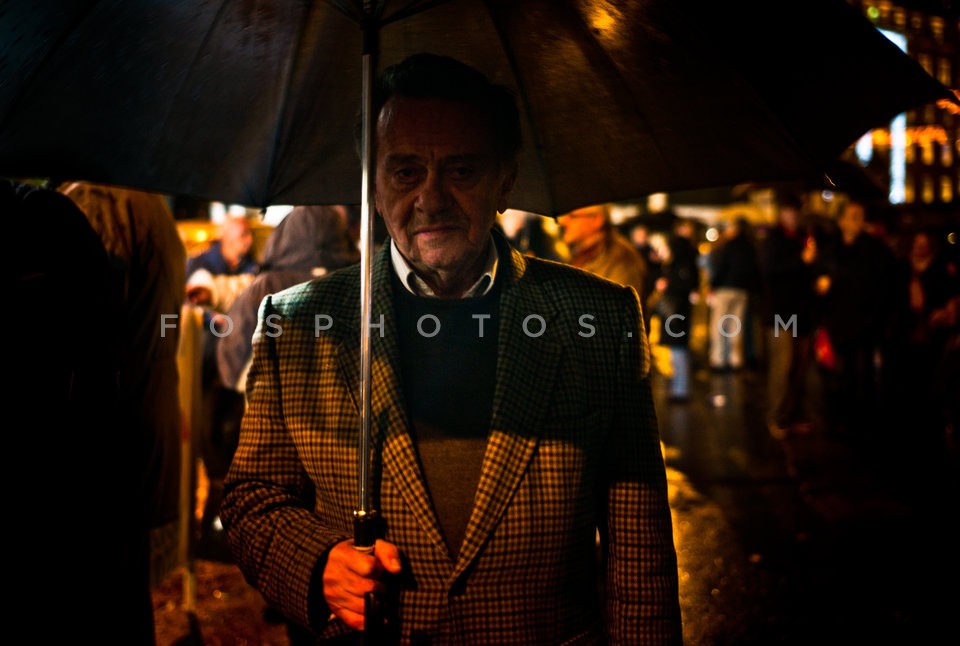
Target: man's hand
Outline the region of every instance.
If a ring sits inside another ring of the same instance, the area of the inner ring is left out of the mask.
[[[208,305],[212,304],[213,298],[212,292],[208,287],[202,286],[195,286],[187,289],[186,294],[187,300],[194,305]]]
[[[383,540],[377,540],[372,553],[361,552],[355,548],[352,539],[338,543],[331,549],[323,574],[323,592],[325,600],[331,611],[345,623],[356,630],[364,630],[364,595],[369,592],[382,593],[386,591],[385,577],[397,574],[401,571],[400,553],[396,546]]]

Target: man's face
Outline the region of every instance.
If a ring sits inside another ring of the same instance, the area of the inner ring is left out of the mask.
[[[441,276],[444,281],[469,280],[477,278],[486,256],[489,233],[498,212],[504,210],[514,177],[511,169],[500,169],[489,127],[481,114],[467,104],[439,99],[416,99],[399,97],[390,100],[381,112],[377,125],[376,206],[401,254],[422,277]]]
[[[561,229],[563,242],[569,245],[576,245],[590,238],[604,227],[605,221],[605,215],[602,206],[587,206],[557,217],[557,221]]]

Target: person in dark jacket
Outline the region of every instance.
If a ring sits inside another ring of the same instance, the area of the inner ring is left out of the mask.
[[[221,382],[227,387],[242,392],[245,387],[245,376],[253,347],[252,337],[256,326],[258,308],[263,297],[299,283],[316,278],[359,261],[359,249],[348,228],[349,206],[338,205],[334,206],[299,206],[294,208],[273,231],[265,244],[260,272],[251,284],[240,293],[226,314],[230,321],[231,332],[221,338],[217,348],[217,362]]]
[[[837,357],[837,368],[826,376],[824,395],[828,421],[832,430],[852,438],[865,438],[877,424],[878,399],[876,370],[882,359],[881,349],[887,339],[892,310],[888,293],[894,283],[895,258],[884,242],[866,231],[867,205],[859,199],[850,199],[843,207],[837,221],[838,231],[824,251],[823,261],[826,272],[818,282],[818,292],[822,298],[822,319]]]
[[[679,219],[675,225],[673,234],[669,238],[663,263],[661,276],[656,280],[655,289],[650,301],[654,312],[661,320],[660,343],[670,349],[671,376],[668,390],[670,401],[685,402],[689,396],[691,363],[689,346],[691,333],[692,301],[698,294],[700,282],[699,253],[692,240],[694,228],[693,223],[685,219]]]
[[[944,459],[948,456],[949,408],[957,404],[957,389],[948,385],[949,364],[956,365],[956,359],[950,355],[951,339],[956,339],[960,330],[960,279],[956,268],[946,260],[932,232],[928,230],[916,230],[908,239],[909,247],[904,258],[898,260],[897,275],[891,297],[895,322],[884,364],[883,401],[891,413],[896,428],[908,429],[918,456],[922,456],[925,467]]]
[[[5,360],[13,375],[5,394],[18,423],[8,422],[7,461],[29,465],[30,485],[24,483],[6,500],[6,512],[13,521],[6,537],[10,555],[4,572],[16,586],[8,610],[14,617],[34,617],[39,607],[57,608],[49,620],[27,622],[23,629],[35,636],[27,640],[61,645],[84,639],[103,643],[151,646],[155,643],[153,613],[149,583],[149,542],[140,493],[147,462],[140,435],[133,432],[121,410],[126,407],[124,364],[127,316],[113,263],[98,233],[72,200],[54,189],[0,179],[0,210],[13,244],[7,257],[12,338]],[[110,592],[110,602],[78,588],[93,582]]]
[[[768,381],[767,425],[771,435],[782,440],[790,430],[801,431],[809,430],[813,417],[806,387],[810,365],[812,332],[815,324],[814,313],[817,248],[816,239],[801,226],[801,200],[792,194],[781,197],[778,208],[778,224],[769,230],[760,248],[760,264],[764,296],[761,316],[767,333]]]
[[[743,367],[746,353],[745,344],[751,322],[749,315],[751,294],[757,286],[759,271],[756,249],[747,231],[748,224],[744,217],[724,223],[724,241],[711,252],[709,260],[709,287],[708,303],[710,310],[708,334],[709,338],[709,363],[712,370],[723,371],[729,369],[737,370]]]

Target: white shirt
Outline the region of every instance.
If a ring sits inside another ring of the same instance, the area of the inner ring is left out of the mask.
[[[421,296],[436,297],[435,293],[423,279],[418,276],[401,254],[395,243],[391,238],[391,259],[394,270],[405,288],[412,294]],[[491,234],[488,245],[488,253],[484,270],[476,282],[463,294],[462,298],[481,296],[489,292],[493,287],[498,265],[499,255]]]

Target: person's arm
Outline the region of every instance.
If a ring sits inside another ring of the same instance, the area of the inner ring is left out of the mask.
[[[601,532],[607,557],[606,592],[609,619],[608,632],[611,644],[680,644],[682,639],[678,586],[678,574],[664,461],[662,456],[657,417],[651,392],[650,375],[651,357],[636,297],[625,290],[624,315],[620,334],[619,363],[612,387],[618,388],[618,401],[606,450],[609,479],[606,494],[606,523]]]
[[[336,543],[351,538],[346,531],[348,519],[338,528],[324,526],[314,512],[314,489],[287,426],[284,404],[292,403],[284,395],[281,377],[285,367],[278,354],[277,346],[285,342],[317,341],[311,336],[300,334],[286,326],[280,335],[265,334],[264,319],[274,311],[270,296],[260,306],[257,329],[254,338],[253,361],[248,378],[247,398],[248,406],[243,419],[239,442],[226,479],[221,515],[229,545],[245,578],[282,614],[304,625],[310,625],[311,613],[323,615],[321,590],[311,590],[316,567]],[[274,321],[282,326],[286,320],[278,318]]]

